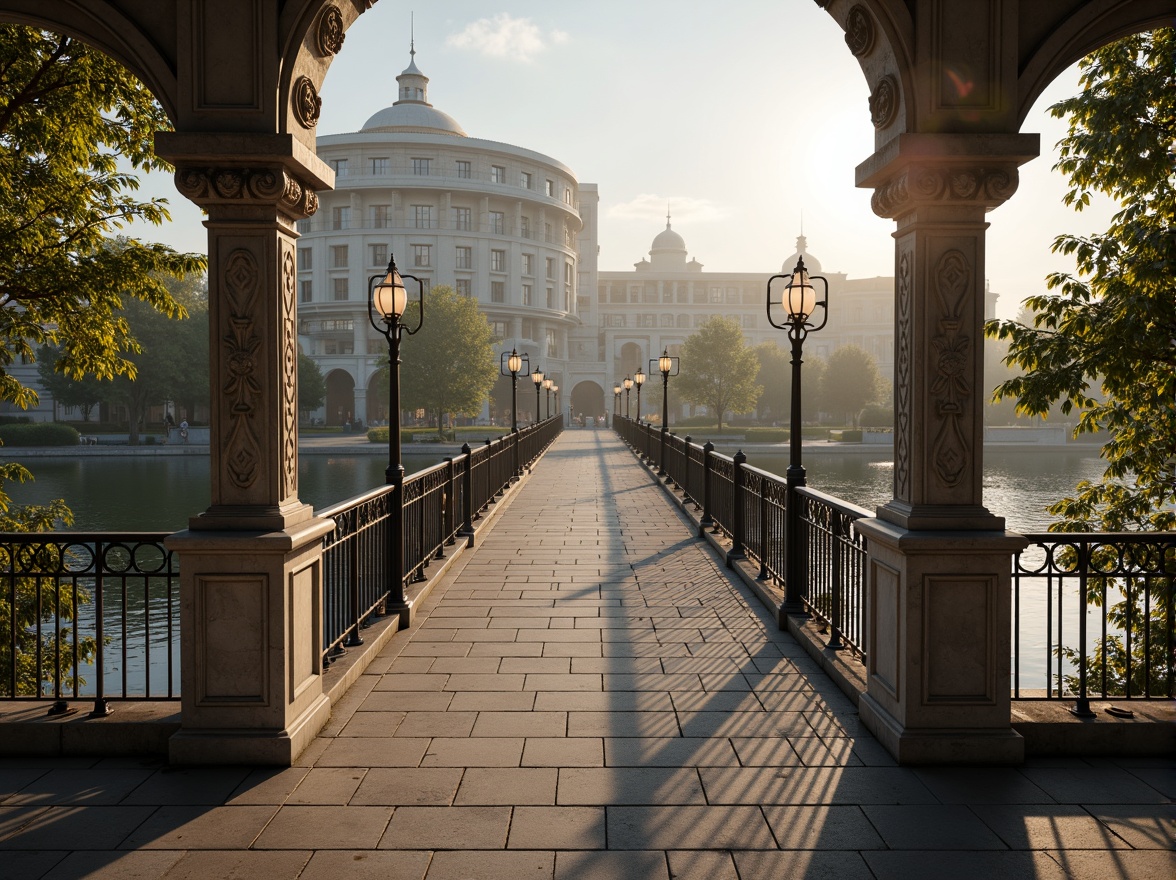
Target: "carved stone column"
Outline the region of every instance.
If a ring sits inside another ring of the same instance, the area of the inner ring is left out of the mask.
[[[321,685],[322,601],[321,539],[332,527],[298,499],[296,271],[295,222],[317,208],[315,190],[331,186],[331,173],[309,150],[287,135],[200,135],[171,133],[157,137],[157,151],[175,164],[177,189],[208,212],[211,423],[211,506],[168,542],[179,553],[181,577],[182,730],[170,740],[171,760],[181,763],[291,763],[318,731],[330,713]]]
[[[869,546],[867,620],[868,690],[859,703],[863,721],[903,763],[965,762],[1017,762],[1023,758],[1023,742],[1010,726],[1009,652],[1011,555],[1026,544],[983,506],[983,342],[985,213],[1010,198],[1017,185],[1017,166],[1038,154],[1036,135],[907,135],[898,137],[858,169],[858,184],[874,188],[874,211],[896,220],[895,458],[894,499],[878,509],[877,520],[861,524]]]

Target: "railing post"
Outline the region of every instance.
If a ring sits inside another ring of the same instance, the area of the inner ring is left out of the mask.
[[[446,457],[445,461],[447,470],[447,482],[443,505],[444,518],[443,527],[443,537],[445,542],[451,545],[455,544],[455,513],[454,509],[455,487],[455,465],[452,457]]]
[[[1078,548],[1078,562],[1080,598],[1078,622],[1079,632],[1079,685],[1077,698],[1074,706],[1070,710],[1073,715],[1086,718],[1095,717],[1095,713],[1091,710],[1088,696],[1087,669],[1087,633],[1088,575],[1090,564],[1090,544],[1086,541],[1081,541]],[[1125,649],[1128,660],[1125,678],[1126,694],[1130,699],[1130,635],[1131,623],[1129,615],[1125,630]],[[1131,607],[1131,598],[1128,592],[1126,606]]]
[[[104,571],[102,546],[101,542],[97,542],[95,548],[95,597],[94,602],[96,630],[95,683],[95,692],[94,707],[90,714],[93,717],[107,717],[112,711],[104,694],[104,650],[105,644],[104,621]],[[12,621],[16,621],[15,602],[12,607]],[[16,665],[14,655],[13,660],[14,670]],[[171,679],[169,674],[169,688]],[[12,693],[16,694],[15,688]]]
[[[668,431],[668,426],[663,424],[659,432],[660,443],[659,458],[659,468],[657,476],[665,478],[665,482],[670,482],[666,467],[666,439]]]
[[[468,539],[467,546],[473,546],[474,540],[474,530],[472,524],[472,451],[468,442],[462,445],[462,453],[465,458],[465,464],[463,478],[463,525],[460,534]]]
[[[831,522],[830,527],[831,541],[831,582],[830,637],[826,647],[832,650],[839,650],[844,646],[841,639],[843,610],[842,593],[842,539],[847,536],[844,531],[845,521],[838,511],[834,510],[830,512]]]
[[[703,537],[706,528],[714,526],[714,520],[711,512],[712,508],[712,479],[711,456],[715,446],[709,439],[703,447],[703,505],[702,516],[699,526],[699,537]],[[687,438],[687,451],[689,446],[689,438]]]
[[[768,561],[768,542],[769,538],[767,489],[768,485],[767,481],[761,475],[760,482],[759,509],[759,546],[760,568],[757,579],[761,581],[769,580]]]
[[[746,455],[739,449],[733,459],[733,472],[732,476],[733,486],[732,546],[727,555],[727,567],[732,569],[734,560],[744,558],[745,526],[745,512],[744,508],[745,478],[742,465],[746,462]]]

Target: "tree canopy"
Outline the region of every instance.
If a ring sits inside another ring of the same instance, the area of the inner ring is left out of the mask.
[[[820,388],[819,410],[843,418],[847,424],[857,425],[859,414],[865,406],[878,400],[882,383],[876,360],[871,354],[858,346],[844,345],[834,350],[826,361]]]
[[[1176,29],[1161,29],[1112,42],[1080,62],[1082,92],[1050,107],[1052,115],[1070,120],[1055,168],[1069,177],[1065,202],[1080,212],[1095,191],[1108,195],[1120,205],[1105,233],[1086,236],[1063,234],[1054,239],[1053,251],[1074,257],[1077,272],[1055,272],[1047,278],[1047,292],[1026,298],[1033,320],[991,321],[986,328],[988,335],[1008,341],[1007,363],[1023,373],[998,385],[993,397],[1016,399],[1019,413],[1045,415],[1056,402],[1064,414],[1077,413],[1076,434],[1107,432],[1102,454],[1108,465],[1100,483],[1081,482],[1074,496],[1053,505],[1054,530],[1176,529],[1176,281]]]
[[[763,389],[755,383],[760,368],[755,352],[746,345],[739,322],[731,317],[715,316],[707,321],[684,342],[681,350],[680,375],[675,381],[675,389],[686,401],[707,407],[716,417],[721,430],[725,412],[743,413],[753,409]]]
[[[307,413],[318,409],[323,403],[326,397],[327,390],[325,378],[317,363],[310,357],[299,351],[298,360],[298,407],[301,412]]]
[[[401,347],[401,398],[404,409],[424,409],[442,431],[442,417],[446,413],[473,416],[479,413],[498,375],[492,347],[492,329],[474,299],[459,295],[449,286],[433,286],[424,297],[424,321],[420,331],[412,336],[406,336]],[[411,304],[404,319],[410,328],[416,325],[417,306]]]

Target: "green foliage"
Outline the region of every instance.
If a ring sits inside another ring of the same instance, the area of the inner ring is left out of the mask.
[[[479,413],[499,372],[493,355],[491,327],[473,299],[457,295],[449,286],[433,286],[425,296],[423,326],[417,334],[405,337],[401,347],[401,401],[405,410],[425,409],[441,432],[444,414],[473,416]],[[416,305],[410,305],[404,320],[409,328],[417,324]]]
[[[858,418],[863,407],[879,399],[882,383],[875,358],[863,349],[853,345],[839,346],[829,357],[825,367],[819,395],[820,409],[855,426],[859,424]]]
[[[783,442],[789,439],[789,431],[783,428],[759,427],[748,427],[745,431],[745,439],[749,442],[775,443]]]
[[[298,407],[300,411],[305,412],[316,410],[323,404],[327,392],[326,381],[317,363],[310,357],[300,352],[298,356]]]
[[[68,425],[59,423],[44,422],[40,423],[8,425],[0,426],[0,444],[7,446],[37,447],[60,446],[77,446],[79,442],[79,431]]]
[[[791,386],[791,367],[789,354],[775,343],[766,341],[759,344],[752,349],[759,364],[758,376],[763,382],[763,391],[756,405],[757,418],[762,422],[786,421],[790,414]]]
[[[675,381],[675,389],[686,401],[707,407],[721,430],[724,414],[729,411],[740,413],[753,409],[763,389],[755,383],[760,368],[755,352],[746,346],[739,322],[731,318],[715,316],[702,325],[697,332],[687,338],[681,349],[680,374]]]
[[[51,395],[59,406],[82,409],[83,421],[89,422],[93,410],[102,402],[109,390],[109,384],[91,375],[70,376],[55,369],[59,351],[55,346],[45,345],[38,350],[37,367],[41,384]]]
[[[880,405],[868,405],[861,410],[858,423],[864,428],[883,427],[894,427],[894,412],[893,407]]]
[[[1015,399],[1020,414],[1045,415],[1054,404],[1079,417],[1074,435],[1107,432],[1102,454],[1108,465],[1100,482],[1080,482],[1074,496],[1054,504],[1052,531],[1176,529],[1176,292],[1176,182],[1170,153],[1176,134],[1176,29],[1160,29],[1119,40],[1094,52],[1080,63],[1082,92],[1050,107],[1053,116],[1070,119],[1056,168],[1068,176],[1070,187],[1064,200],[1080,212],[1095,191],[1108,195],[1121,205],[1105,233],[1086,236],[1063,234],[1054,239],[1053,251],[1074,257],[1077,273],[1052,273],[1047,280],[1048,292],[1025,300],[1033,320],[992,321],[985,328],[989,336],[1008,341],[1007,363],[1023,373],[998,385],[993,397]]]

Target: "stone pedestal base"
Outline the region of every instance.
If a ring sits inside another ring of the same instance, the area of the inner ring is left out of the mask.
[[[181,608],[182,729],[170,739],[169,754],[174,763],[254,763],[290,765],[328,719],[330,708],[322,689],[323,593],[321,542],[333,523],[313,518],[281,531],[259,533],[188,530],[169,537],[168,546],[180,554]]]
[[[866,632],[868,689],[859,706],[863,722],[901,763],[1018,763],[1024,759],[1023,741],[1010,727],[1010,575],[1012,554],[1026,545],[1025,538],[1010,532],[912,531],[882,520],[862,521],[857,526],[868,541]]]

